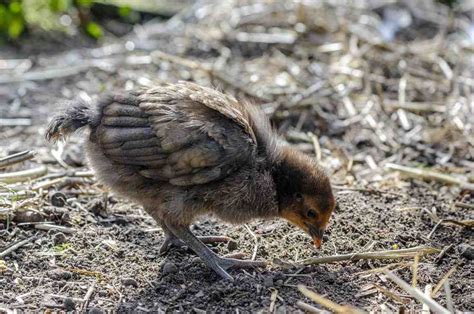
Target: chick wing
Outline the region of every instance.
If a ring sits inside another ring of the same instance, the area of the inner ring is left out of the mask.
[[[121,95],[111,96],[110,100],[102,103],[100,108],[102,114],[95,133],[96,139],[103,149],[105,155],[115,162],[133,167],[144,177],[154,180],[167,181],[173,185],[184,186],[203,184],[224,178],[244,165],[252,163],[256,157],[257,143],[254,132],[248,120],[248,113],[245,106],[234,99],[219,92],[191,83],[182,82],[175,84],[169,84],[139,91],[125,96]]]

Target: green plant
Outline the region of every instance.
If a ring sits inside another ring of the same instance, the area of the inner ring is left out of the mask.
[[[5,1],[0,1],[0,37],[6,37],[12,39],[18,38],[23,32],[25,28],[25,22],[21,0],[13,1],[3,0]]]
[[[40,29],[47,31],[62,31],[68,33],[73,33],[80,30],[92,38],[97,39],[102,38],[104,33],[101,25],[95,19],[92,13],[91,7],[96,3],[92,0],[0,0],[0,40],[16,40],[24,33],[29,30]],[[121,19],[130,22],[133,11],[127,6],[116,7],[117,16]]]

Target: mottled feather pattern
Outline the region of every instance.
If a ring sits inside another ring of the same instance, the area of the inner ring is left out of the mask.
[[[221,179],[255,158],[257,144],[255,135],[248,120],[249,114],[235,99],[210,89],[190,83],[181,82],[177,84],[168,84],[128,95],[113,95],[108,104],[102,104],[99,108],[101,115],[100,123],[93,133],[106,156],[117,163],[136,167],[137,173],[149,179],[162,180],[179,186],[186,185],[204,184]]]

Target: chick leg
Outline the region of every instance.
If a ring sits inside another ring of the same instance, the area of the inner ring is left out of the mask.
[[[160,221],[159,223],[165,235],[165,238],[159,250],[160,254],[164,254],[172,247],[180,248],[181,247],[186,246],[186,244],[174,235],[164,223]],[[200,240],[205,244],[209,244],[226,243],[232,241],[232,238],[225,236],[201,236],[196,238]]]
[[[166,223],[166,225],[171,232],[189,246],[206,264],[223,278],[233,281],[233,277],[228,274],[226,270],[230,268],[247,267],[261,267],[267,265],[263,262],[255,261],[249,261],[220,257],[211,250],[189,230],[187,226],[180,226]]]

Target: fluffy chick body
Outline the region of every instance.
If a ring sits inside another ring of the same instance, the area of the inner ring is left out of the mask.
[[[176,84],[167,84],[123,94],[116,93],[105,96],[94,106],[83,104],[76,104],[52,120],[47,133],[47,138],[56,140],[85,126],[89,126],[90,134],[86,146],[88,161],[96,173],[97,179],[117,193],[144,206],[145,210],[168,232],[181,239],[190,239],[184,230],[199,216],[212,214],[230,223],[243,223],[256,218],[283,217],[306,231],[312,236],[320,239],[334,207],[334,201],[328,177],[310,158],[288,147],[280,145],[264,114],[254,106],[210,89],[191,83],[181,82]],[[218,272],[217,260],[191,238],[191,247]],[[230,264],[221,262],[221,266]]]

